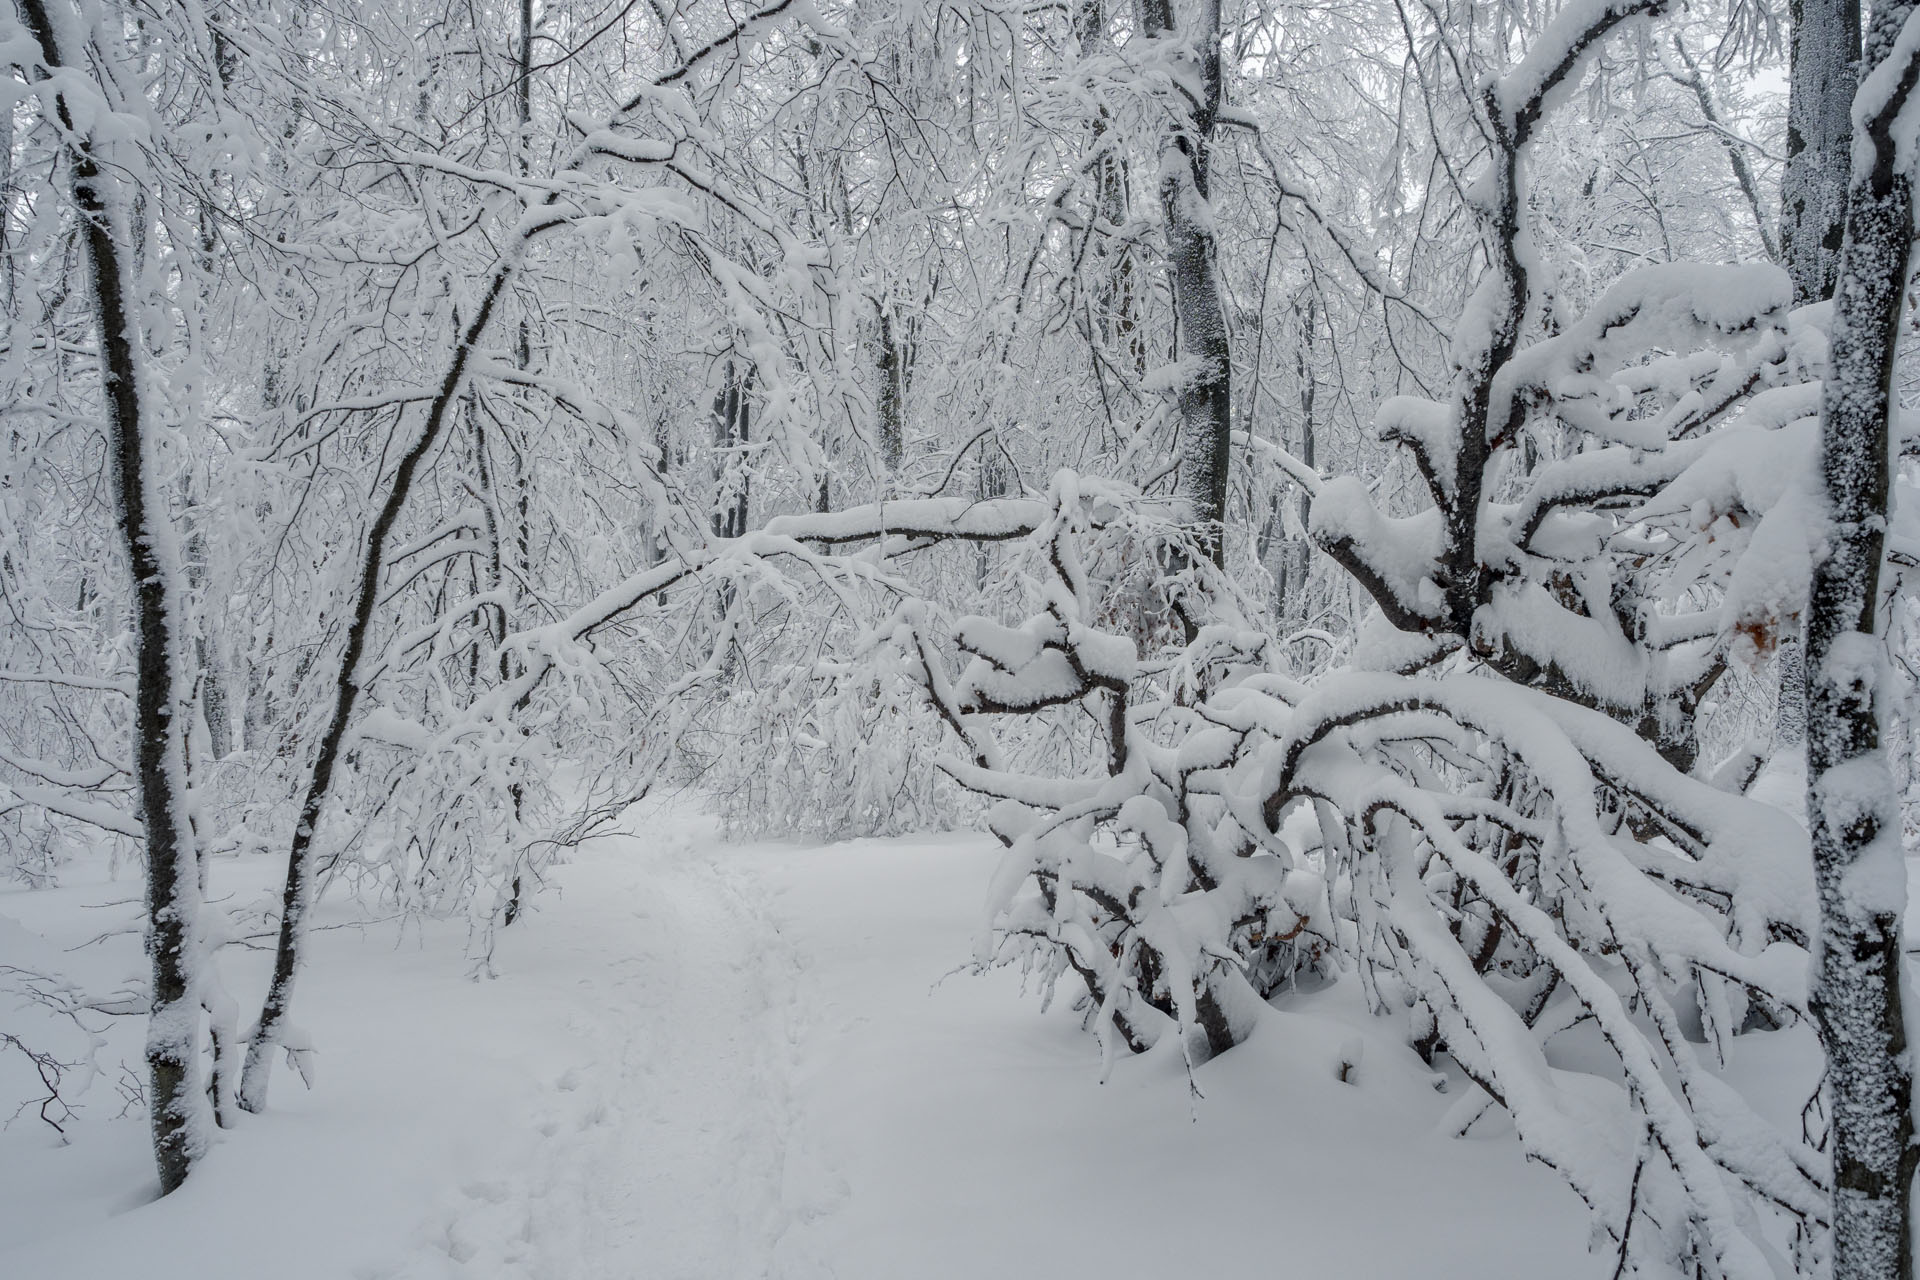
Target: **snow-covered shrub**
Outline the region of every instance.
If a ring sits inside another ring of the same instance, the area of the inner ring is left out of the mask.
[[[1293,709],[1287,736],[1267,757],[1270,814],[1308,805],[1321,817],[1325,868],[1360,973],[1378,1011],[1410,1011],[1409,1039],[1429,1059],[1443,1049],[1480,1088],[1466,1107],[1503,1106],[1531,1152],[1561,1172],[1594,1210],[1597,1225],[1631,1265],[1659,1267],[1664,1259],[1690,1259],[1717,1274],[1754,1274],[1768,1250],[1753,1207],[1776,1207],[1809,1231],[1824,1215],[1824,1177],[1816,1150],[1769,1125],[1719,1076],[1755,1003],[1771,1018],[1804,1016],[1812,904],[1804,834],[1778,811],[1677,772],[1655,746],[1605,714],[1494,677],[1464,673],[1420,679],[1356,671],[1327,678]],[[1547,1042],[1581,1022],[1591,1022],[1618,1070],[1607,1090],[1548,1061]]]
[[[1777,268],[1667,265],[1630,272],[1575,322],[1523,343],[1532,298],[1524,257],[1498,251],[1521,237],[1519,210],[1496,201],[1481,210],[1495,263],[1460,323],[1451,400],[1388,400],[1378,427],[1414,456],[1433,505],[1409,517],[1380,514],[1354,478],[1321,485],[1310,520],[1316,540],[1366,587],[1380,611],[1347,672],[1324,679],[1299,705],[1266,774],[1268,820],[1308,803],[1321,814],[1327,866],[1360,970],[1382,1011],[1410,1010],[1410,1041],[1428,1057],[1442,1050],[1511,1115],[1523,1142],[1585,1197],[1623,1268],[1719,1275],[1765,1274],[1780,1239],[1761,1218],[1782,1214],[1802,1263],[1817,1256],[1826,1209],[1826,1165],[1808,1141],[1766,1124],[1719,1075],[1742,1028],[1804,1019],[1814,914],[1805,835],[1791,814],[1714,788],[1699,746],[1703,710],[1734,661],[1765,658],[1804,600],[1812,553],[1806,486],[1822,348],[1817,312],[1788,313],[1789,282]],[[1612,1089],[1593,1094],[1547,1060],[1544,1041],[1591,1021],[1613,1063]],[[1517,169],[1522,129],[1488,181]]]
[[[944,769],[971,790],[996,801],[988,823],[1008,849],[991,894],[992,923],[977,958],[981,965],[1019,963],[1037,973],[1050,999],[1061,977],[1077,974],[1088,1025],[1107,1048],[1141,1051],[1169,1032],[1181,1036],[1191,1062],[1243,1039],[1261,1002],[1297,973],[1327,961],[1331,935],[1319,881],[1263,823],[1257,805],[1236,804],[1234,761],[1268,726],[1214,716],[1216,702],[1271,680],[1272,643],[1244,626],[1208,625],[1191,644],[1180,643],[1163,581],[1148,574],[1142,591],[1142,566],[1206,564],[1167,513],[1132,492],[1062,472],[1049,490],[1050,515],[1027,540],[1026,597],[1036,610],[1015,625],[979,615],[957,621],[951,639],[971,660],[952,678],[922,615],[903,615],[895,639],[919,661],[925,694],[971,757],[945,761]],[[1017,746],[1049,722],[1092,735],[1091,750],[1038,755]],[[1227,594],[1216,573],[1188,569],[1176,589]]]
[[[1788,280],[1774,267],[1650,266],[1625,276],[1580,319],[1528,345],[1518,340],[1530,298],[1525,270],[1508,258],[1462,321],[1452,401],[1387,401],[1379,429],[1414,454],[1434,505],[1410,518],[1381,515],[1351,478],[1322,485],[1311,516],[1315,539],[1366,586],[1380,613],[1353,658],[1362,670],[1327,678],[1296,709],[1285,747],[1269,767],[1269,819],[1309,802],[1322,813],[1328,869],[1378,1008],[1411,1010],[1410,1039],[1427,1056],[1443,1050],[1511,1115],[1523,1141],[1585,1197],[1624,1267],[1762,1275],[1779,1235],[1761,1226],[1761,1208],[1785,1215],[1802,1262],[1818,1255],[1828,1174],[1814,1147],[1765,1123],[1719,1076],[1739,1030],[1805,1018],[1813,904],[1804,833],[1790,814],[1714,788],[1700,746],[1703,711],[1733,662],[1764,659],[1795,620],[1813,558],[1806,489],[1822,342],[1815,313],[1788,313]],[[1541,1047],[1568,1025],[1592,1021],[1615,1065],[1614,1090],[1597,1095],[1572,1087]]]
[[[1700,747],[1703,708],[1733,662],[1763,660],[1792,622],[1812,558],[1804,486],[1823,345],[1817,311],[1790,313],[1786,276],[1772,267],[1659,266],[1628,273],[1581,316],[1533,336],[1520,157],[1549,97],[1601,35],[1640,6],[1621,3],[1555,25],[1482,103],[1495,144],[1475,195],[1490,264],[1454,335],[1453,386],[1446,400],[1398,397],[1380,406],[1380,435],[1406,451],[1427,488],[1428,506],[1380,511],[1359,477],[1300,478],[1314,493],[1308,531],[1376,606],[1345,667],[1303,683],[1284,674],[1269,636],[1246,632],[1215,589],[1216,619],[1185,647],[1145,653],[1094,627],[1108,585],[1082,567],[1122,531],[1144,533],[1145,511],[1088,522],[1062,486],[1030,544],[1055,572],[1021,626],[963,619],[953,637],[974,661],[952,682],[928,665],[928,693],[968,749],[953,775],[1000,801],[990,821],[1008,847],[980,962],[1025,961],[1051,982],[1073,971],[1106,1051],[1143,1048],[1172,1027],[1191,1053],[1233,1045],[1295,966],[1337,954],[1429,1061],[1446,1054],[1476,1085],[1460,1119],[1503,1106],[1527,1148],[1581,1193],[1624,1273],[1763,1275],[1788,1239],[1804,1264],[1820,1254],[1828,1176],[1817,1148],[1763,1120],[1720,1074],[1742,1030],[1804,1019],[1814,912],[1804,833],[1790,814],[1712,785]],[[984,718],[1066,706],[1104,721],[1111,756],[1103,774],[1009,768]],[[1549,1039],[1591,1023],[1606,1064],[1571,1072],[1548,1058]],[[1290,848],[1294,814],[1313,814],[1318,848]]]
[[[1138,562],[1175,532],[1145,506],[1092,520],[1071,475],[1052,491],[1054,515],[1029,538],[1029,556],[1053,570],[1020,626],[976,616],[954,624],[953,639],[971,660],[952,677],[918,619],[904,617],[895,638],[921,661],[925,693],[970,757],[946,763],[953,777],[996,802],[988,823],[1007,846],[977,962],[1027,965],[1050,995],[1067,978],[1107,1056],[1178,1034],[1189,1062],[1231,1048],[1303,970],[1350,969],[1379,1013],[1407,1018],[1408,1042],[1430,1060],[1447,1054],[1476,1085],[1459,1118],[1502,1105],[1531,1152],[1560,1171],[1595,1210],[1597,1228],[1635,1267],[1689,1257],[1738,1275],[1767,1248],[1754,1205],[1778,1208],[1812,1240],[1825,1195],[1816,1151],[1762,1121],[1718,1075],[1743,1028],[1803,1017],[1811,905],[1803,835],[1776,810],[1684,774],[1630,724],[1576,701],[1465,668],[1411,675],[1348,669],[1295,680],[1266,635],[1221,621],[1143,658],[1130,638],[1094,627],[1111,587],[1088,563]],[[1065,714],[1103,728],[1105,760],[1077,770],[1008,764],[999,725]],[[1572,1026],[1592,1023],[1614,1065],[1571,1073],[1549,1061],[1546,1044]]]

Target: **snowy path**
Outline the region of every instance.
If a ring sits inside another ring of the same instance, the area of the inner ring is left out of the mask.
[[[456,931],[328,933],[305,995],[307,1023],[324,1049],[316,1092],[279,1078],[271,1112],[228,1139],[179,1196],[139,1206],[147,1171],[137,1123],[100,1123],[71,1148],[56,1148],[20,1125],[0,1134],[0,1274],[75,1280],[134,1273],[205,1280],[799,1280],[970,1280],[1007,1273],[1128,1280],[1236,1271],[1349,1277],[1604,1275],[1604,1260],[1586,1255],[1581,1207],[1550,1173],[1528,1166],[1497,1121],[1456,1142],[1437,1130],[1449,1103],[1386,1023],[1361,1017],[1341,988],[1309,1000],[1200,1075],[1206,1100],[1192,1104],[1175,1063],[1149,1055],[1098,1083],[1096,1050],[1063,1009],[1043,1016],[1012,973],[941,979],[966,957],[993,851],[973,837],[738,849],[721,846],[702,822],[647,820],[641,834],[599,841],[557,874],[558,891],[500,941],[497,981],[467,982]],[[1357,1087],[1333,1079],[1338,1048],[1357,1034],[1367,1042]]]
[[[793,1122],[791,1101],[793,960],[762,911],[728,875],[675,841],[664,853],[592,860],[568,871],[559,924],[522,949],[508,938],[500,959],[510,972],[522,969],[515,950],[529,951],[524,966],[551,980],[541,995],[568,1003],[568,1031],[579,1038],[574,1060],[531,1100],[529,1124],[495,1167],[464,1183],[448,1208],[441,1240],[447,1259],[416,1260],[403,1274],[487,1277],[750,1277],[766,1275],[773,1247],[788,1222],[781,1184]]]

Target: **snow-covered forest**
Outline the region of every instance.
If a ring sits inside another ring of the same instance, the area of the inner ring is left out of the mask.
[[[0,52],[0,1276],[385,1278],[1174,1276],[1912,1278],[1913,1067],[1906,1040],[1908,847],[1920,848],[1920,418],[1920,360],[1905,347],[1920,154],[1920,2],[1899,0],[7,0]]]

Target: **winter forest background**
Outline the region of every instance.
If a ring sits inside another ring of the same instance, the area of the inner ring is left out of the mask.
[[[1308,1274],[1910,1277],[1914,1133],[1903,1007],[1919,550],[1907,291],[1920,141],[1920,5],[1892,0],[1088,0],[11,0],[0,20],[0,882],[0,1271],[21,1275],[932,1276],[1004,1267],[1090,1277],[1299,1266]]]

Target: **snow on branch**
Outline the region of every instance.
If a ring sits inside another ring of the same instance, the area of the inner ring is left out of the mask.
[[[1379,514],[1364,483],[1355,477],[1338,477],[1322,484],[1310,508],[1308,529],[1317,545],[1361,580],[1390,623],[1404,631],[1419,631],[1441,625],[1443,598],[1436,581],[1441,560],[1443,531],[1437,508],[1398,519]]]
[[[1608,717],[1483,676],[1416,680],[1358,673],[1329,678],[1296,708],[1292,731],[1270,750],[1269,814],[1309,798],[1356,817],[1359,839],[1348,848],[1364,937],[1376,921],[1387,950],[1373,961],[1404,984],[1433,1037],[1512,1115],[1524,1143],[1574,1184],[1623,1253],[1634,1231],[1687,1222],[1676,1252],[1709,1260],[1715,1273],[1743,1274],[1764,1255],[1729,1187],[1736,1184],[1802,1221],[1818,1223],[1825,1209],[1819,1158],[1765,1123],[1715,1073],[1750,998],[1805,1016],[1805,931],[1810,897],[1804,835],[1774,811],[1677,774],[1649,745]],[[1567,1023],[1549,1012],[1555,999],[1576,1002],[1617,1058],[1625,1080],[1622,1098],[1652,1142],[1608,1145],[1594,1129],[1623,1133],[1546,1062],[1542,1032]],[[1705,1014],[1712,1063],[1678,1030],[1682,996]],[[1662,1165],[1659,1196],[1637,1200],[1627,1192],[1649,1160]],[[1462,791],[1500,803],[1476,815],[1457,804]],[[1505,1000],[1488,987],[1494,973],[1520,979]],[[1633,1017],[1636,1005],[1654,1021],[1651,1044]]]
[[[1667,264],[1629,271],[1564,332],[1515,354],[1493,377],[1489,435],[1495,442],[1511,436],[1526,408],[1546,407],[1563,423],[1596,437],[1643,449],[1661,449],[1672,437],[1671,415],[1638,416],[1642,397],[1657,393],[1677,404],[1693,396],[1709,402],[1723,396],[1723,382],[1747,390],[1755,384],[1755,365],[1776,361],[1783,352],[1791,284],[1785,272],[1769,264],[1723,265]],[[1649,353],[1691,353],[1691,358],[1646,360]]]
[[[1667,0],[1574,0],[1562,6],[1534,42],[1525,57],[1489,85],[1487,97],[1500,130],[1516,145],[1525,144],[1538,120],[1550,108],[1559,91],[1572,88],[1584,59],[1625,20],[1664,12]]]
[[[1711,1275],[1757,1274],[1769,1247],[1752,1205],[1811,1229],[1824,1223],[1826,1187],[1819,1153],[1760,1117],[1720,1076],[1749,1021],[1806,1019],[1810,889],[1804,832],[1774,809],[1683,773],[1631,723],[1549,688],[1525,688],[1494,673],[1401,675],[1336,669],[1307,684],[1278,671],[1273,641],[1222,623],[1145,650],[1088,623],[1110,606],[1111,585],[1087,565],[1113,563],[1112,539],[1158,536],[1124,514],[1098,530],[1047,521],[1024,544],[1036,566],[1033,613],[1019,626],[976,616],[954,624],[952,642],[971,659],[962,679],[947,682],[918,615],[911,636],[930,691],[974,758],[941,765],[959,783],[996,801],[988,823],[1008,848],[994,881],[978,965],[1019,963],[1037,974],[1050,1000],[1065,977],[1107,1063],[1174,1037],[1189,1068],[1243,1040],[1298,974],[1350,965],[1380,1013],[1406,1013],[1410,1044],[1430,1061],[1447,1054],[1477,1086],[1462,1108],[1504,1107],[1529,1152],[1567,1178],[1626,1267],[1682,1258]],[[983,710],[1017,718],[1070,716],[1111,740],[1104,774],[1013,763],[973,718]],[[1612,1069],[1559,1066],[1548,1043],[1575,1025],[1590,1026]],[[1358,482],[1324,484],[1316,508]],[[1299,843],[1317,825],[1318,850]]]

